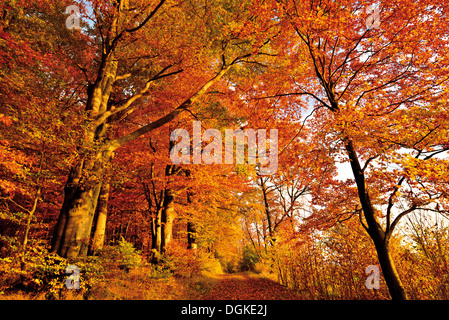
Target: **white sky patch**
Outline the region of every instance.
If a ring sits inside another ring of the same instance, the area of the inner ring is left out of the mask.
[[[342,162],[344,163],[338,162],[336,164],[337,170],[338,172],[337,179],[341,181],[345,181],[348,179],[354,179],[354,177],[351,166],[349,161],[345,162]]]

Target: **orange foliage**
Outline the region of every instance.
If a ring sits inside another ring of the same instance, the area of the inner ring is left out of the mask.
[[[447,2],[434,3],[427,0],[345,1],[209,1],[146,0],[136,1],[131,11],[122,1],[77,1],[84,20],[80,31],[65,28],[65,9],[72,1],[0,1],[0,232],[2,276],[13,270],[16,278],[35,268],[46,255],[39,251],[41,241],[49,242],[59,212],[81,213],[99,216],[94,205],[85,210],[73,196],[86,192],[86,202],[98,203],[88,191],[110,181],[104,255],[115,245],[132,243],[142,264],[158,275],[192,278],[206,270],[211,272],[251,270],[276,279],[304,299],[388,299],[392,293],[391,278],[396,278],[411,299],[449,299],[447,222],[434,217],[449,213],[448,109],[449,77],[448,35],[449,11]],[[173,165],[170,159],[170,133],[175,129],[192,130],[191,121],[201,121],[203,129],[278,129],[278,171],[269,177],[264,175],[252,164]],[[158,221],[170,204],[174,210],[173,239],[160,253],[154,247],[162,221]],[[381,265],[380,289],[366,289],[366,266]],[[261,284],[246,276],[243,283],[224,277],[230,287]],[[21,249],[27,224],[30,228],[30,249]],[[145,265],[150,258],[160,254],[158,266]],[[352,170],[349,175],[341,176],[343,164]],[[386,260],[397,266],[388,275]],[[379,16],[370,24],[372,14],[378,10]],[[378,259],[385,250],[389,259]],[[22,265],[12,261],[22,256]]]

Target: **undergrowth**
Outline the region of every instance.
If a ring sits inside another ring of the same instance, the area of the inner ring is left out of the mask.
[[[19,252],[15,255],[0,259],[0,299],[26,300],[31,299],[43,300],[48,299],[106,300],[123,299],[149,299],[153,300],[170,299],[198,299],[209,292],[215,280],[206,274],[222,273],[220,263],[208,254],[184,249],[180,246],[175,245],[155,264],[148,263],[130,243],[122,239],[117,246],[107,246],[93,255],[72,260],[67,260],[49,252],[49,248],[42,243],[37,242],[33,244],[27,252],[25,259],[25,265],[21,266]],[[70,274],[66,273],[68,265],[76,265],[79,270],[79,288],[68,289],[66,285],[75,285],[75,281],[67,280]]]

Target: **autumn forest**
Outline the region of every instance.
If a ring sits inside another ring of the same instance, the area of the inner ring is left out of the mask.
[[[112,300],[116,299],[173,300],[283,300],[449,300],[449,5],[448,1],[401,0],[0,0],[0,300]]]

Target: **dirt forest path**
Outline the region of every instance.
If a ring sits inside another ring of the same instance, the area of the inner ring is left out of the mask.
[[[250,274],[242,273],[235,274],[225,274],[219,276],[219,281],[203,299],[208,300],[296,300],[301,299],[294,291],[271,280]]]

